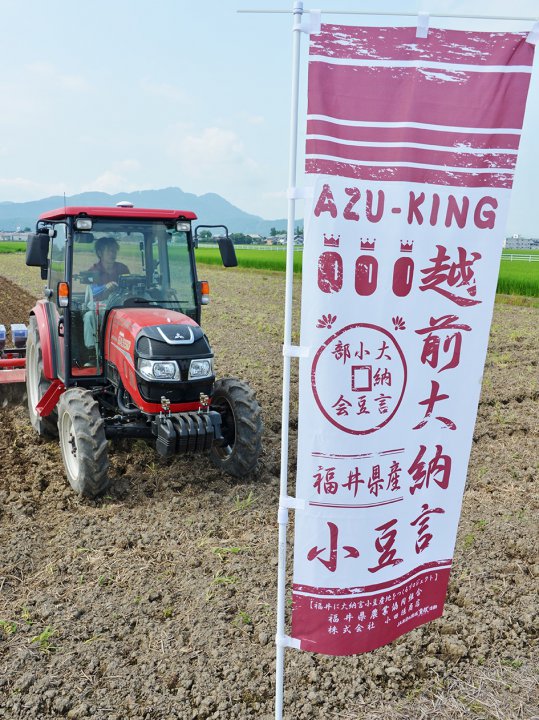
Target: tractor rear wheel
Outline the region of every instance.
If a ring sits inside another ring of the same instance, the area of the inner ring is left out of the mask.
[[[254,393],[247,383],[234,378],[227,378],[216,381],[212,398],[211,409],[219,412],[221,416],[221,431],[225,441],[221,445],[215,444],[210,451],[210,459],[214,466],[236,477],[244,477],[255,469],[261,452],[261,439],[263,428],[261,410]]]
[[[58,406],[58,426],[60,446],[68,480],[72,488],[79,494],[92,498],[103,492],[109,486],[108,471],[108,448],[105,432],[104,420],[101,416],[97,402],[89,391],[76,387],[68,389],[61,395]]]
[[[38,326],[36,318],[32,315],[29,320],[29,325],[26,350],[26,381],[28,410],[31,424],[40,436],[46,438],[55,438],[58,434],[56,409],[47,417],[41,417],[36,411],[36,406],[50,386],[50,381],[45,378],[43,363],[43,356]]]

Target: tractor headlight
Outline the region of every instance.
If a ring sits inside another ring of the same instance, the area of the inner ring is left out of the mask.
[[[141,375],[146,379],[151,381],[174,380],[180,380],[180,374],[178,364],[174,361],[159,361],[143,359],[139,359],[138,364],[138,369]]]
[[[195,360],[191,360],[189,371],[189,380],[195,379],[199,379],[209,377],[213,374],[213,366],[212,359],[199,359]]]
[[[80,218],[80,217],[75,220],[75,228],[80,231],[81,230],[87,230],[87,231],[92,229],[93,223],[92,219],[88,218]]]

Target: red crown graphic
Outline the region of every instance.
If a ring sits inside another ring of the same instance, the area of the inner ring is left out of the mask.
[[[375,247],[375,242],[377,241],[373,240],[371,243],[368,238],[365,241],[361,238],[360,244],[360,248],[361,250],[370,251],[374,251]]]
[[[400,245],[400,251],[402,252],[411,253],[413,249],[413,240],[406,242],[401,240]]]
[[[335,238],[333,234],[328,238],[325,233],[324,235],[324,246],[329,247],[339,247],[340,235],[339,235]]]

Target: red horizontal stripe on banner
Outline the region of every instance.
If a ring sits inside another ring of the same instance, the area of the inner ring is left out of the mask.
[[[336,159],[355,160],[366,162],[386,162],[390,164],[394,163],[411,162],[438,166],[442,168],[449,167],[506,169],[514,169],[516,162],[516,155],[486,153],[482,154],[474,154],[463,152],[450,152],[418,148],[398,147],[391,147],[387,148],[349,145],[327,141],[307,139],[306,151],[307,155],[325,155],[332,156]]]
[[[311,35],[310,55],[326,55],[337,58],[360,59],[417,60],[426,59],[430,61],[447,63],[449,58],[451,63],[477,65],[533,65],[533,48],[526,40],[528,32],[512,33],[480,33],[469,31],[429,28],[428,39],[417,39],[415,27],[355,27],[323,24],[320,34]]]
[[[434,561],[422,564],[405,574],[391,580],[375,584],[346,588],[315,587],[311,586],[296,584],[293,585],[293,591],[297,593],[300,592],[320,596],[336,597],[339,596],[372,593],[390,589],[406,582],[415,577],[428,572],[434,572],[452,565],[452,559],[443,559],[439,561]]]
[[[343,162],[315,159],[307,159],[305,165],[305,173],[312,174],[334,175],[362,180],[410,182],[450,186],[475,187],[512,188],[513,176],[509,174],[477,173],[469,172],[465,173],[434,169],[435,170],[412,167],[381,167],[365,165],[353,165]]]
[[[526,74],[477,73],[438,71],[428,72],[411,68],[397,68],[334,66],[323,63],[309,63],[309,87],[308,114],[323,115],[349,120],[373,122],[397,122],[402,121],[475,128],[507,128],[520,129],[522,125],[530,76]]]
[[[322,653],[329,655],[350,655],[371,651],[390,642],[413,629],[442,615],[450,572],[450,568],[442,568],[412,579],[407,583],[393,590],[385,590],[377,595],[348,599],[327,596],[319,599],[304,596],[293,593],[291,636],[300,640],[300,650]]]
[[[326,135],[337,139],[377,143],[390,142],[396,142],[400,143],[409,142],[452,147],[466,146],[479,149],[483,148],[510,149],[517,150],[519,146],[520,136],[516,134],[451,132],[453,131],[427,129],[410,127],[394,128],[368,126],[364,127],[357,127],[319,120],[307,120],[307,135]]]

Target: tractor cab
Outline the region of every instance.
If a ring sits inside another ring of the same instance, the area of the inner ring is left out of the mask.
[[[155,440],[160,455],[209,451],[213,463],[234,475],[245,475],[255,467],[260,451],[261,421],[259,407],[250,388],[240,380],[215,380],[212,349],[200,326],[201,308],[208,300],[208,283],[198,280],[195,259],[196,233],[191,226],[197,215],[189,211],[140,209],[124,202],[116,207],[67,207],[42,214],[27,246],[26,265],[41,267],[42,278],[48,280],[44,299],[37,302],[30,316],[26,354],[26,380],[30,420],[40,436],[59,436],[69,482],[79,492],[93,497],[109,485],[106,469],[104,444],[114,438],[134,437]],[[238,265],[226,227],[218,242],[224,266]],[[101,437],[100,445],[90,457],[87,440],[90,427],[91,438]]]
[[[128,307],[137,309],[162,308],[181,313],[199,324],[201,305],[207,300],[197,279],[192,248],[190,223],[186,221],[168,222],[157,220],[123,223],[108,219],[95,219],[90,231],[76,230],[73,235],[70,298],[70,312],[72,327],[72,374],[84,375],[89,367],[95,367],[96,375],[103,372],[105,324],[111,310]]]
[[[135,209],[131,204],[123,203],[113,208],[84,208],[70,207],[42,214],[38,222],[36,234],[28,239],[27,264],[41,266],[43,279],[48,279],[47,297],[47,312],[50,323],[59,330],[52,342],[57,375],[65,383],[72,378],[87,378],[104,375],[105,367],[105,328],[111,309],[128,307],[139,309],[160,308],[180,313],[199,324],[201,319],[201,306],[209,301],[208,283],[197,279],[194,251],[197,241],[190,224],[197,218],[193,212]],[[221,238],[220,247],[224,265],[229,266],[237,265],[233,246],[225,229],[225,243]]]

